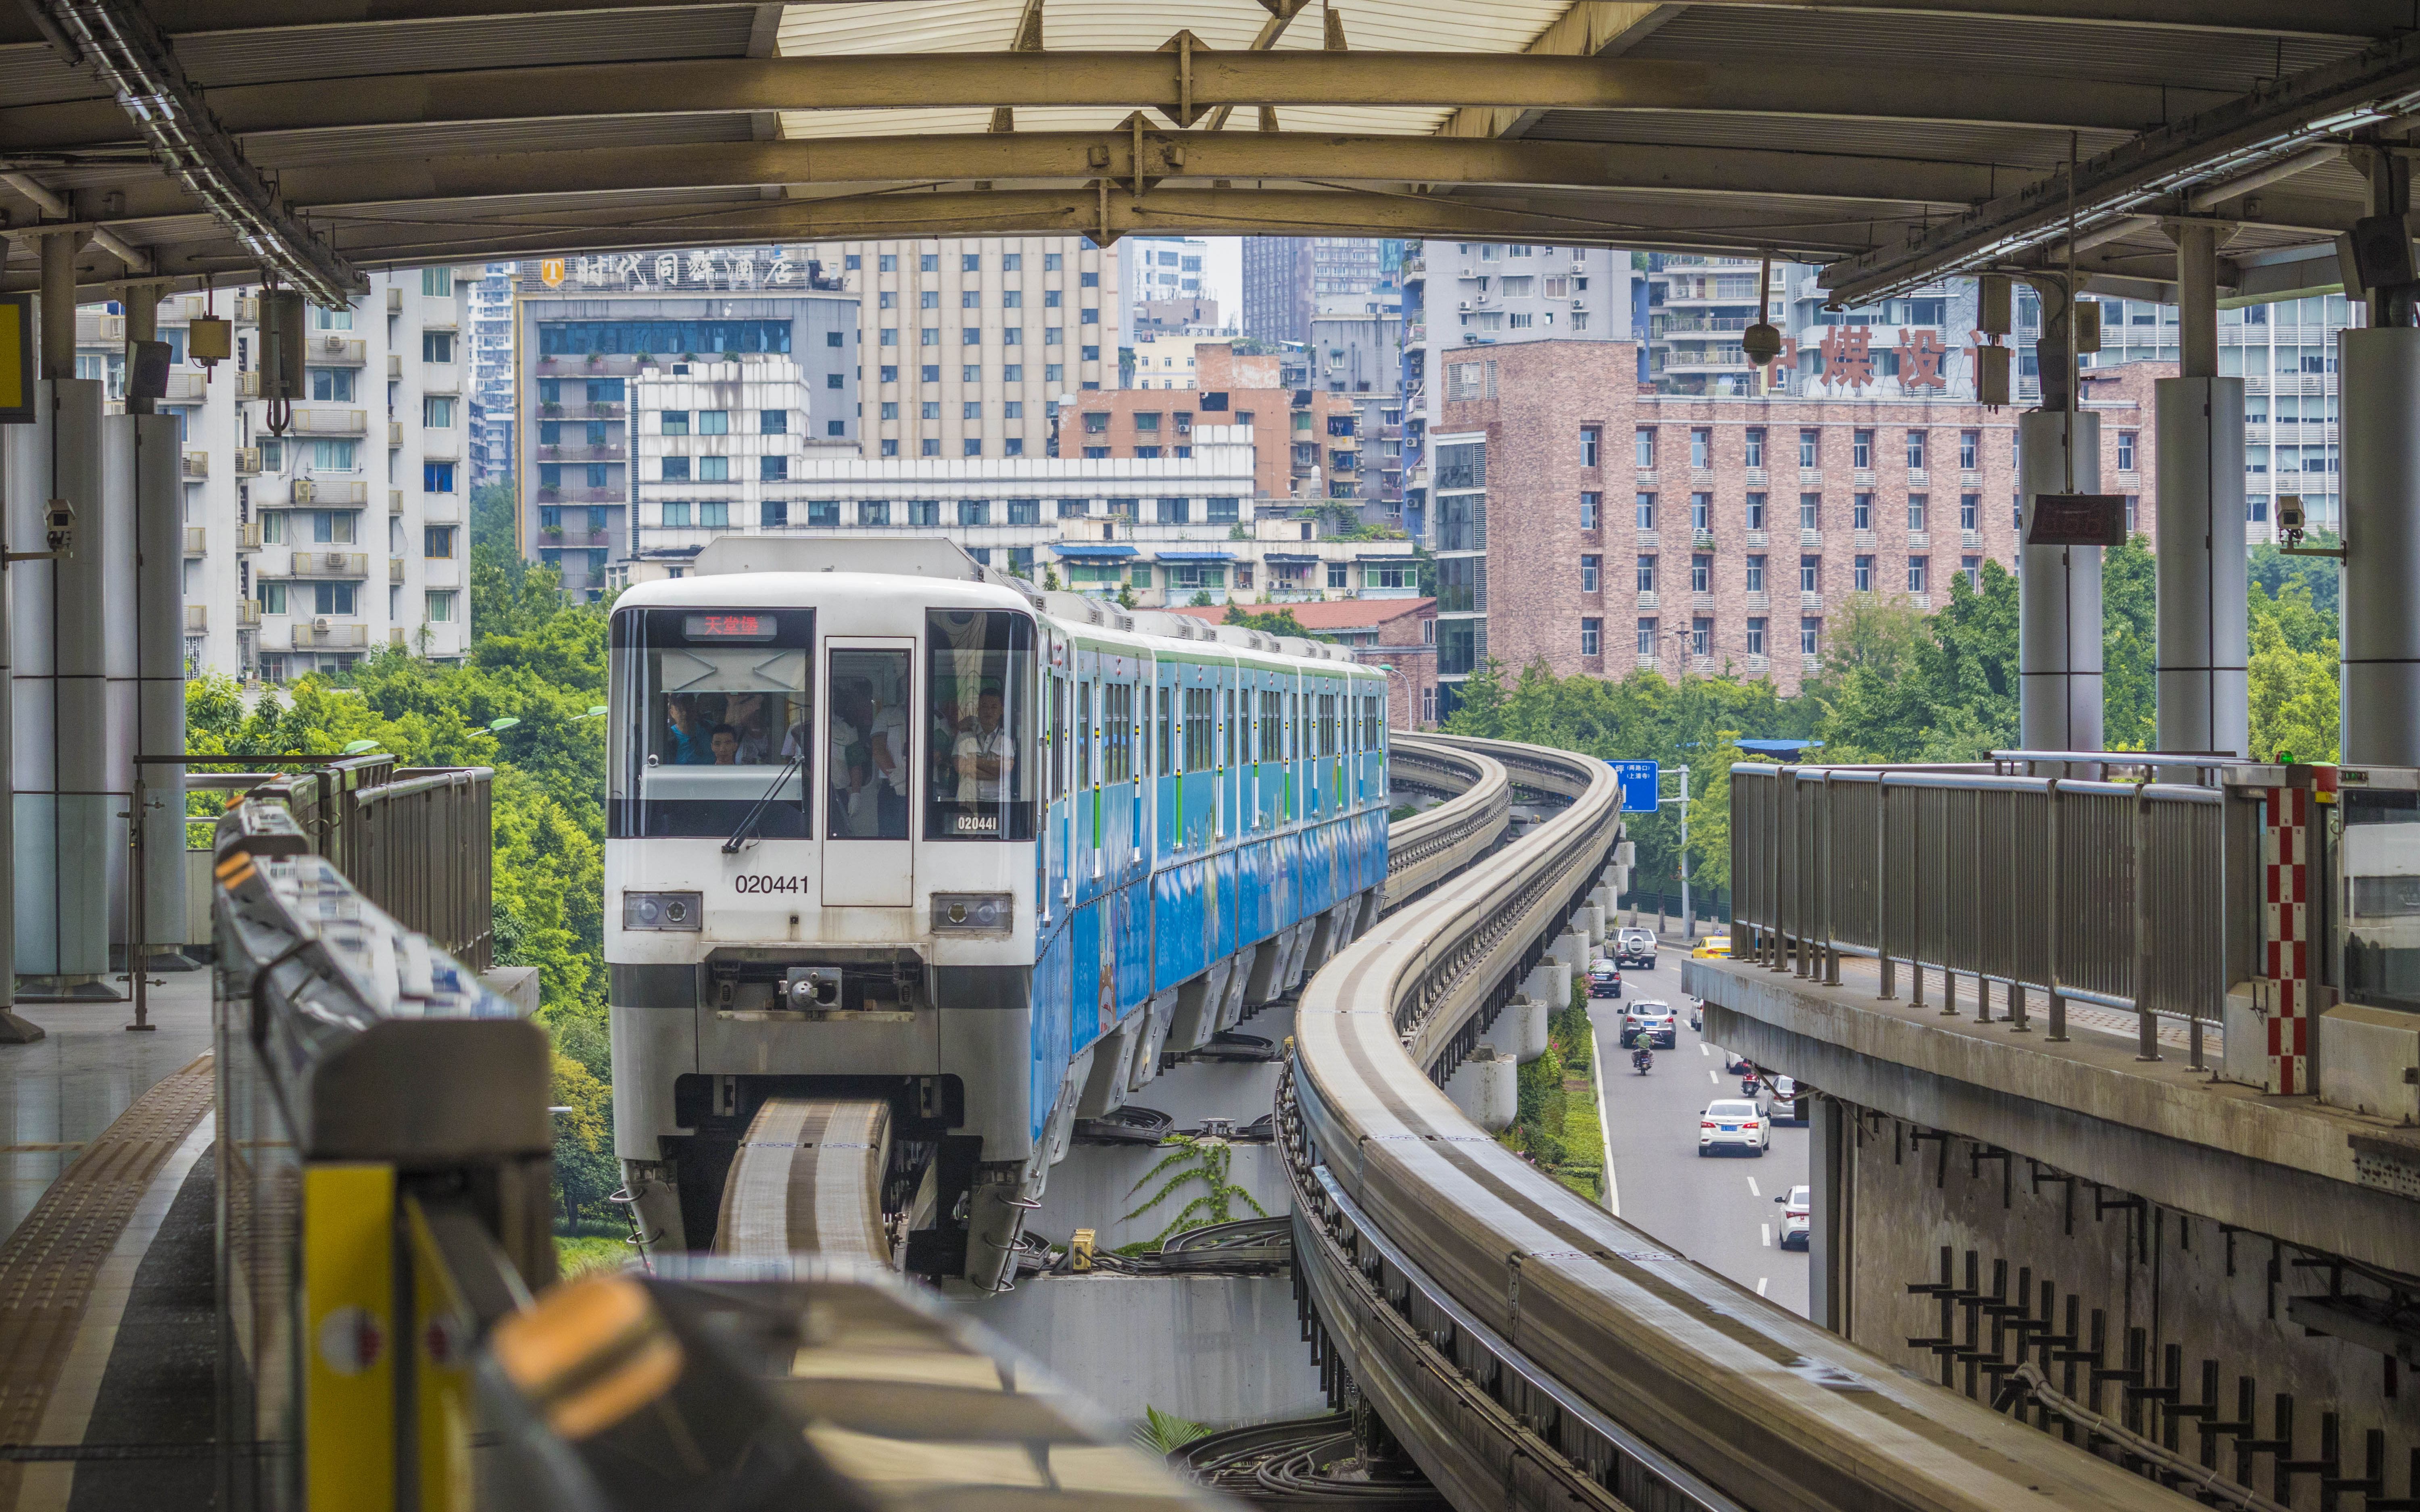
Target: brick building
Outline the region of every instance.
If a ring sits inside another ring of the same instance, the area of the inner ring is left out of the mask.
[[[1306,629],[1350,647],[1354,660],[1388,667],[1400,675],[1388,677],[1389,729],[1432,729],[1438,717],[1436,670],[1436,600],[1429,597],[1389,598],[1362,597],[1286,606]],[[1168,610],[1222,624],[1228,611],[1223,608],[1185,608]]]
[[[1059,455],[1089,460],[1187,456],[1195,425],[1250,425],[1254,430],[1256,496],[1271,500],[1357,499],[1361,476],[1359,440],[1362,426],[1353,395],[1283,387],[1279,356],[1236,354],[1224,342],[1203,342],[1193,347],[1194,374],[1187,389],[1118,390],[1078,394],[1073,422],[1063,422]]]
[[[1978,575],[1986,559],[2014,568],[2017,553],[2016,411],[1939,400],[1714,397],[1642,392],[1631,343],[1550,341],[1447,358],[1446,401],[1433,436],[1440,693],[1450,713],[1455,687],[1491,656],[1511,669],[1542,657],[1556,673],[1623,677],[1635,669],[1767,676],[1792,693],[1819,661],[1827,620],[1852,593],[1903,594],[1923,608],[1946,602],[1952,573]],[[2151,380],[2174,372],[2163,363],[2088,374],[2084,407],[2102,413],[2102,489],[2138,502],[2154,495]],[[2151,511],[2130,506],[2129,516],[2149,531]]]

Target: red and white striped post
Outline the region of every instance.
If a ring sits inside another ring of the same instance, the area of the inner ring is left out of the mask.
[[[2336,767],[2293,765],[2283,769],[2284,783],[2263,789],[2262,847],[2264,921],[2262,975],[2268,984],[2265,1090],[2278,1096],[2309,1092],[2311,937],[2314,911],[2311,825],[2317,821],[2316,805],[2334,802],[2337,774]]]

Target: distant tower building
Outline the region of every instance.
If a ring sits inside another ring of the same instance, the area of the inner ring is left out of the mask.
[[[1119,263],[1123,297],[1120,302],[1119,346],[1131,347],[1137,340],[1136,316],[1149,304],[1165,322],[1165,312],[1183,308],[1176,301],[1199,301],[1203,292],[1203,270],[1209,244],[1202,239],[1176,237],[1132,237],[1125,239]]]
[[[1243,332],[1249,338],[1274,343],[1303,343],[1309,339],[1311,320],[1325,306],[1323,301],[1357,299],[1389,280],[1384,242],[1371,238],[1249,238],[1242,244]],[[1395,267],[1402,266],[1401,243],[1396,243]]]

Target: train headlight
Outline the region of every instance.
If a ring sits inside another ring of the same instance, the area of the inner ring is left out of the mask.
[[[937,893],[932,895],[931,930],[937,933],[973,934],[1006,934],[1013,924],[1013,894],[1004,893]]]
[[[626,891],[624,895],[623,928],[635,931],[697,932],[702,929],[702,892],[646,892]]]

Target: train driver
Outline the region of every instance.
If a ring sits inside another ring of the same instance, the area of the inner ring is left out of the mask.
[[[963,803],[998,803],[1009,795],[1015,762],[1014,744],[1002,721],[1002,697],[997,686],[986,686],[979,695],[975,720],[958,734],[955,746],[955,765],[958,778],[956,801]]]
[[[730,724],[726,722],[714,725],[709,736],[709,745],[713,764],[725,765],[737,764],[740,747],[740,733]]]

